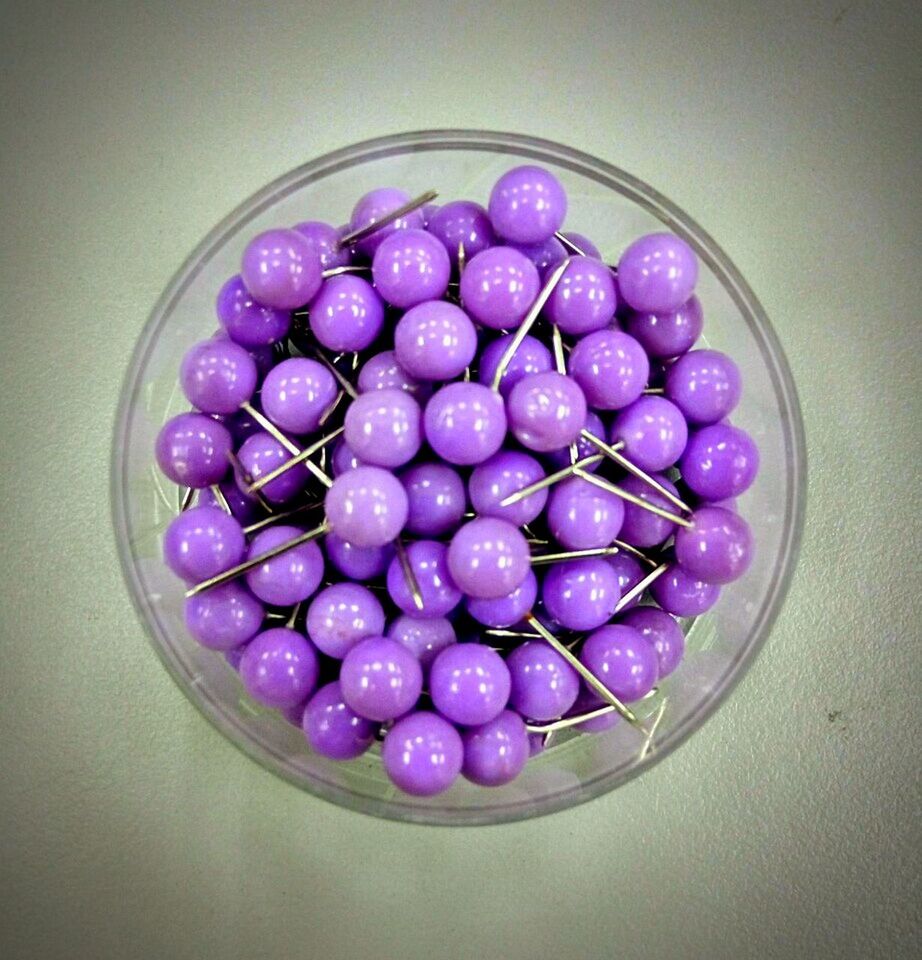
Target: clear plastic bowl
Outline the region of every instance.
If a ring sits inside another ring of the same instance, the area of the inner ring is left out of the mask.
[[[115,427],[112,469],[114,523],[125,579],[158,655],[187,697],[232,742],[267,769],[316,796],[368,814],[413,822],[456,825],[511,821],[554,812],[618,788],[675,749],[718,708],[754,660],[780,610],[795,565],[804,519],[806,464],[802,420],[792,376],[775,335],[756,297],[719,246],[688,216],[650,187],[603,161],[555,143],[511,134],[449,130],[412,133],[363,142],[318,158],[266,186],[220,223],[185,261],[156,304],[130,360]],[[237,676],[221,655],[196,645],[183,626],[181,586],[161,561],[161,537],[177,508],[177,489],[157,471],[153,456],[155,438],[164,420],[188,407],[177,385],[177,370],[186,347],[215,331],[214,299],[223,281],[237,271],[246,240],[261,229],[313,219],[344,223],[357,197],[375,187],[392,184],[415,194],[435,187],[442,202],[457,198],[485,200],[493,183],[504,170],[523,161],[545,165],[562,180],[570,201],[566,227],[590,236],[610,258],[638,235],[665,227],[689,241],[701,260],[698,292],[705,311],[705,342],[731,354],[742,370],[745,393],[733,419],[753,434],[761,451],[761,472],[755,485],[740,501],[740,510],[753,527],[758,552],[746,578],[726,588],[714,609],[691,625],[685,661],[652,698],[638,705],[641,719],[660,718],[650,741],[625,722],[602,734],[564,737],[530,762],[520,777],[507,787],[484,790],[460,779],[449,792],[426,800],[401,794],[386,780],[377,751],[342,765],[311,754],[299,729],[245,697]]]

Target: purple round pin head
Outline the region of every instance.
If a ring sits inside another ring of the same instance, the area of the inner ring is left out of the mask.
[[[494,787],[509,783],[520,774],[530,756],[528,735],[522,717],[511,711],[505,710],[489,722],[466,731],[462,736],[464,751],[462,774],[468,780],[481,786]]]
[[[449,380],[461,375],[475,357],[477,346],[477,335],[473,324],[465,312],[455,305],[446,301],[430,300],[418,304],[407,311],[398,322],[394,332],[395,354],[400,366],[416,379],[430,381]]]
[[[478,515],[500,518],[518,527],[535,520],[543,510],[549,494],[546,488],[537,491],[514,504],[499,506],[503,499],[545,477],[545,470],[534,457],[519,451],[501,450],[473,469],[469,478],[468,487],[472,507]]]
[[[348,247],[339,247],[340,229],[326,223],[318,221],[306,221],[297,224],[292,228],[306,240],[307,244],[319,258],[322,270],[327,270],[351,264],[351,253]]]
[[[246,643],[259,632],[264,618],[264,609],[257,599],[239,582],[231,581],[189,598],[185,601],[184,616],[186,626],[192,636],[201,644],[209,649],[225,651],[237,648]]]
[[[509,170],[501,176],[491,191],[488,206],[490,220],[497,235],[513,242],[528,244],[540,243],[550,237],[561,227],[567,212],[567,200],[565,192],[558,179],[546,169],[531,165],[523,165]]]
[[[390,472],[375,466],[363,466],[336,477],[325,498],[326,517],[331,529],[341,538],[359,547],[380,547],[394,540],[405,525],[408,513],[407,496],[399,480]]]
[[[725,354],[715,350],[694,350],[679,358],[667,371],[665,381],[665,394],[681,410],[690,423],[700,425],[712,424],[728,416],[738,404],[741,394],[741,376],[738,368],[732,359]]]
[[[457,639],[452,622],[443,617],[423,618],[401,615],[393,620],[387,631],[387,637],[399,643],[412,653],[420,663],[425,672],[439,653],[448,646],[455,643]]]
[[[253,361],[256,367],[258,383],[265,376],[275,363],[276,358],[273,345],[264,345],[255,347],[244,347],[248,355]],[[234,342],[228,335],[227,331],[223,328],[219,328],[212,336],[211,340]]]
[[[528,733],[529,758],[534,757],[544,752],[548,735],[539,733]]]
[[[245,348],[250,349],[269,345],[285,338],[288,334],[291,322],[290,312],[256,303],[238,274],[226,281],[219,291],[216,302],[217,317],[230,339]]]
[[[600,260],[603,260],[602,255],[598,248],[589,238],[582,234],[574,231],[564,231],[562,235],[582,251],[582,255]]]
[[[259,506],[258,501],[245,495],[236,485],[235,481],[231,478],[227,478],[219,484],[220,492],[230,509],[231,515],[241,523],[245,525],[264,515]],[[224,510],[224,504],[215,494],[211,488],[200,489],[196,502],[196,506],[214,506]]]
[[[226,474],[230,465],[229,457],[233,443],[230,431],[222,424],[208,416],[196,413],[184,413],[172,418],[161,428],[156,441],[155,454],[158,465],[164,474],[176,484],[199,489],[218,483]]]
[[[331,461],[332,475],[336,477],[349,471],[365,465],[364,461],[360,459],[344,440],[341,438],[334,443]]]
[[[663,611],[651,606],[642,606],[629,611],[619,620],[622,624],[638,631],[653,647],[656,653],[658,662],[658,676],[661,680],[673,672],[679,664],[683,656],[685,648],[685,638],[682,630],[674,618]]]
[[[417,453],[421,444],[421,410],[415,399],[404,390],[389,389],[360,394],[346,410],[344,440],[361,461],[383,467],[394,468],[409,462]]]
[[[699,580],[676,564],[668,569],[651,584],[650,591],[655,602],[666,612],[678,617],[694,617],[705,613],[715,605],[720,595],[720,589],[718,585]]]
[[[512,390],[507,401],[507,414],[511,431],[522,445],[538,452],[549,452],[566,446],[577,439],[586,421],[587,409],[585,396],[574,379],[552,371],[523,378]]]
[[[345,702],[339,682],[335,681],[320,688],[309,701],[303,713],[302,728],[308,743],[315,753],[339,761],[352,759],[364,754],[374,741],[377,727],[375,723],[358,715]]]
[[[248,571],[245,575],[247,586],[264,603],[282,607],[291,606],[306,599],[315,592],[321,581],[324,571],[323,554],[316,542],[309,541],[296,546]],[[250,543],[247,555],[247,560],[256,557],[294,539],[304,533],[302,529],[294,526],[278,525],[259,531]]]
[[[241,264],[241,276],[247,289],[257,303],[283,310],[292,310],[308,303],[320,287],[322,270],[319,254],[300,232],[289,229],[272,229],[259,234],[250,241],[243,253]]]
[[[478,517],[461,526],[453,536],[448,551],[448,567],[455,584],[468,596],[483,599],[493,599],[507,596],[523,582],[530,569],[530,554],[528,544],[520,530],[507,521],[491,517]]]
[[[641,345],[633,338],[619,330],[601,330],[586,335],[577,342],[570,354],[568,365],[569,373],[582,388],[589,406],[600,409],[611,410],[621,409],[640,397],[649,377],[649,361]]]
[[[610,620],[620,597],[617,574],[603,557],[589,557],[553,564],[545,575],[542,585],[542,597],[545,610],[558,623],[565,628],[576,631],[594,630]]]
[[[281,429],[297,434],[308,434],[318,429],[321,419],[336,398],[338,386],[332,374],[324,365],[310,358],[294,357],[282,361],[267,374],[260,391],[260,400],[263,411],[268,418]]]
[[[378,188],[367,193],[360,198],[353,209],[349,225],[349,231],[358,230],[378,221],[411,200],[410,195],[402,190],[394,188]],[[384,225],[356,244],[355,249],[362,257],[371,258],[382,242],[392,233],[410,228],[422,228],[424,224],[424,216],[421,209],[417,209]]]
[[[429,672],[429,691],[434,705],[440,714],[455,723],[467,726],[474,726],[489,722],[502,712],[508,701],[510,690],[510,675],[503,658],[489,647],[476,643],[456,643],[448,646],[435,657]]]
[[[677,561],[687,573],[708,583],[725,584],[736,580],[745,574],[751,564],[753,556],[753,540],[750,526],[737,513],[718,507],[705,506],[698,509],[691,516],[692,527],[680,527],[675,534],[675,553]]]
[[[210,339],[196,344],[188,350],[182,361],[180,369],[180,382],[183,392],[191,404],[205,413],[216,414],[232,414],[253,396],[257,383],[257,367],[246,349],[228,339]]]
[[[220,420],[230,431],[237,447],[251,436],[265,429],[257,422],[249,411],[242,409],[231,415],[217,415],[215,419]]]
[[[569,711],[575,702],[580,689],[579,675],[555,650],[542,641],[527,641],[511,651],[506,661],[511,677],[510,706],[525,718],[541,722],[557,719]]]
[[[441,298],[447,289],[451,267],[448,254],[441,242],[431,234],[422,229],[408,229],[392,233],[381,242],[374,254],[372,270],[375,287],[386,302],[396,307],[407,309],[423,302]]]
[[[623,253],[618,263],[618,279],[620,291],[627,303],[636,311],[673,311],[678,309],[692,296],[698,276],[697,258],[687,243],[675,235],[667,233],[654,233],[642,237],[632,243]]]
[[[697,297],[693,296],[676,310],[661,312],[644,312],[630,311],[623,324],[625,331],[638,340],[651,358],[671,358],[680,356],[692,348],[703,330],[703,316],[701,306]]]
[[[401,472],[400,479],[407,493],[409,508],[406,530],[412,534],[425,537],[438,537],[456,530],[466,509],[466,494],[463,480],[455,470],[443,464],[431,463],[418,463]]]
[[[418,380],[410,375],[398,362],[395,351],[387,350],[376,354],[367,360],[359,372],[357,386],[360,393],[364,393],[382,389],[398,389],[403,390],[418,398],[426,396],[423,386]]]
[[[563,260],[567,255],[566,249],[556,237],[552,236],[543,241],[535,244],[509,244],[526,256],[535,266],[540,276],[544,277],[549,269]]]
[[[440,208],[440,206],[433,202],[425,203],[420,209],[423,217],[423,224],[428,230],[428,226],[434,216]]]
[[[611,432],[611,444],[624,443],[622,454],[635,465],[646,471],[661,471],[674,464],[685,449],[688,438],[688,428],[682,412],[671,401],[659,396],[642,396],[634,402],[620,411],[614,421]]]
[[[309,307],[309,325],[317,340],[326,348],[336,352],[365,350],[373,343],[380,333],[384,323],[384,305],[380,296],[366,280],[354,275],[347,274],[332,277],[325,281]]]
[[[255,481],[291,460],[293,456],[281,443],[268,433],[261,431],[250,436],[238,449],[237,456],[243,475],[237,473],[236,482],[245,494],[249,485],[247,477]],[[311,476],[302,463],[289,469],[261,488],[260,493],[269,502],[275,504],[287,503],[299,495],[309,483]]]
[[[570,550],[608,547],[619,534],[624,518],[624,505],[619,497],[595,486],[582,478],[574,477],[557,484],[551,491],[547,512],[548,528],[554,538],[564,547]]]
[[[436,392],[428,402],[424,414],[424,427],[426,438],[435,452],[445,460],[456,465],[471,465],[483,462],[499,450],[506,435],[507,423],[505,409],[501,396],[481,384],[470,382],[449,383]]]
[[[602,627],[587,638],[579,655],[580,660],[613,695],[623,702],[632,702],[640,699],[652,690],[658,679],[658,658],[653,645],[644,638],[638,630],[622,625],[609,625]]]
[[[506,367],[500,380],[499,389],[503,397],[507,397],[515,385],[525,377],[553,370],[553,359],[551,353],[545,345],[533,337],[526,334]],[[504,354],[514,337],[513,333],[495,339],[485,347],[481,354],[478,366],[478,379],[480,383],[490,386]]]
[[[463,760],[463,747],[460,735],[450,723],[433,712],[419,711],[401,719],[387,732],[382,749],[382,759],[387,775],[398,788],[413,796],[431,796],[445,791],[453,784],[460,772]]]
[[[647,572],[641,564],[639,560],[626,551],[622,549],[619,553],[606,558],[618,580],[619,594],[622,598],[645,577]],[[638,597],[628,602],[622,609],[630,609],[638,604],[640,598]]]
[[[599,439],[605,441],[606,429],[602,420],[594,411],[588,409],[583,428]],[[570,465],[570,456],[569,445],[556,450],[550,451],[546,454],[546,461],[556,470],[562,469]],[[577,453],[577,459],[580,460],[599,453],[599,449],[590,441],[581,435],[576,439]],[[594,473],[599,469],[602,461],[597,461],[582,468],[585,472]]]
[[[537,595],[537,579],[530,569],[521,584],[507,596],[490,599],[468,597],[466,601],[466,608],[469,615],[483,625],[494,628],[507,628],[519,623],[533,609]]]
[[[477,254],[495,243],[494,233],[486,210],[478,204],[470,201],[453,201],[444,205],[437,210],[428,221],[426,229],[444,245],[453,266],[457,268],[459,244],[463,244],[466,260],[470,261]]]
[[[519,326],[536,298],[540,288],[540,278],[534,264],[523,254],[512,247],[496,246],[482,251],[469,261],[460,280],[460,296],[465,309],[474,320],[484,326],[499,330],[512,330]]]
[[[371,636],[379,636],[384,633],[385,618],[382,606],[373,593],[365,587],[352,582],[338,582],[325,588],[311,601],[306,618],[306,632],[320,652],[340,661],[359,641]]]
[[[339,681],[345,702],[359,715],[368,719],[382,722],[402,716],[413,708],[421,694],[423,674],[419,662],[404,646],[381,635],[362,639],[347,652],[342,662]]]
[[[544,315],[564,333],[578,337],[604,328],[609,325],[614,317],[617,304],[614,279],[611,270],[594,257],[574,256],[570,261],[562,277],[551,294],[544,308]]]
[[[303,702],[315,689],[319,673],[319,661],[314,647],[303,635],[288,627],[276,627],[258,634],[248,645],[241,659],[239,670],[244,687],[249,695],[263,705],[278,709],[293,707]]]
[[[364,582],[384,575],[394,555],[394,547],[391,542],[381,546],[361,547],[346,541],[334,533],[328,533],[323,541],[329,561],[342,575],[350,579]]]
[[[240,523],[221,509],[206,506],[186,510],[171,521],[164,535],[163,552],[165,562],[177,576],[190,583],[201,582],[227,570],[241,562],[245,549],[245,539]]]
[[[760,461],[758,448],[748,433],[729,424],[719,423],[700,429],[692,435],[681,461],[681,472],[683,481],[698,497],[708,501],[720,501],[737,497],[749,489],[756,477]]]
[[[406,549],[407,560],[416,578],[423,604],[421,609],[416,606],[411,588],[399,558],[395,556],[388,567],[386,579],[388,594],[400,610],[409,615],[421,618],[444,617],[457,607],[462,598],[461,592],[452,579],[448,566],[447,549],[444,544],[429,540],[421,540],[409,544]]]
[[[624,502],[624,517],[619,537],[624,542],[640,548],[658,546],[676,531],[676,524],[670,520],[629,502]],[[620,488],[650,504],[672,513],[676,512],[675,506],[666,498],[641,479],[628,475],[617,481]],[[652,477],[673,494],[677,494],[676,488],[664,475],[652,474]]]

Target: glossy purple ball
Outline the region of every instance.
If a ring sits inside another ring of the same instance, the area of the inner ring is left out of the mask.
[[[519,623],[532,611],[536,601],[538,588],[537,579],[530,569],[525,578],[519,586],[509,594],[498,598],[486,599],[469,597],[466,601],[466,608],[469,615],[483,625],[493,628],[507,628]]]
[[[701,581],[677,565],[673,565],[650,585],[650,593],[657,604],[666,612],[678,617],[693,617],[701,615],[711,609],[719,599],[721,589],[718,585]]]
[[[457,643],[448,646],[435,657],[429,672],[429,692],[435,707],[441,715],[455,723],[467,726],[474,726],[489,722],[505,709],[510,694],[510,676],[504,660],[492,648],[476,643]]]
[[[459,244],[463,244],[465,256],[467,262],[483,250],[492,246],[495,242],[493,230],[486,210],[478,204],[470,201],[454,201],[445,204],[436,211],[427,222],[426,229],[443,244],[454,267],[458,265]]]
[[[618,413],[612,426],[611,444],[624,443],[621,453],[635,465],[648,472],[663,470],[673,465],[683,453],[688,439],[688,427],[682,412],[671,401],[656,395],[641,397]]]
[[[459,775],[463,760],[463,748],[461,736],[449,722],[432,712],[419,711],[401,719],[387,732],[382,749],[382,759],[386,774],[399,789],[412,796],[432,796],[448,790]]]
[[[444,617],[420,618],[403,614],[395,618],[388,628],[387,637],[398,642],[412,653],[420,663],[425,672],[439,653],[448,646],[455,643],[457,639],[456,633],[451,621]]]
[[[242,525],[246,525],[265,515],[257,500],[246,495],[238,488],[235,481],[231,478],[227,478],[219,484],[220,492],[224,500],[230,508],[231,513]],[[224,503],[216,496],[211,488],[200,489],[196,502],[196,506],[214,506],[224,510]]]
[[[455,584],[468,596],[483,599],[493,599],[507,596],[523,582],[530,569],[530,553],[527,541],[519,529],[507,521],[491,517],[478,517],[461,526],[452,538],[448,551],[448,567]]]
[[[620,719],[620,715],[617,711],[609,707],[608,712],[578,724],[573,729],[583,733],[595,734],[604,732],[617,725]],[[576,702],[570,712],[571,716],[583,715],[608,706],[605,701],[593,691],[584,686],[581,690]]]
[[[238,582],[232,581],[186,599],[184,607],[184,620],[189,633],[202,645],[210,649],[224,651],[239,648],[259,632],[264,618],[264,608],[252,594]]]
[[[658,679],[658,658],[653,645],[644,638],[638,630],[622,625],[609,625],[602,627],[587,638],[579,655],[580,660],[613,695],[623,702],[632,702],[640,699],[652,690]]]
[[[575,702],[580,690],[579,675],[560,655],[543,641],[527,641],[512,650],[506,661],[511,680],[509,705],[527,719],[542,722],[557,719],[567,713]]]
[[[535,266],[541,277],[545,276],[547,271],[560,262],[567,256],[566,248],[552,235],[544,241],[534,244],[509,244],[526,256]]]
[[[245,286],[256,302],[277,309],[292,310],[308,303],[320,288],[322,269],[319,254],[300,232],[289,229],[272,229],[259,234],[250,241],[243,253],[240,272]]]
[[[308,609],[306,619],[306,632],[320,652],[340,661],[359,641],[371,636],[383,635],[385,624],[384,611],[377,597],[365,587],[352,582],[339,582],[324,588],[312,601]]]
[[[296,434],[308,434],[317,430],[321,420],[337,396],[338,386],[332,374],[324,365],[310,358],[292,357],[281,362],[268,373],[261,388],[260,399],[263,411],[268,418],[281,429]]]
[[[505,408],[501,396],[481,384],[470,382],[450,383],[438,390],[428,402],[424,414],[424,431],[429,444],[437,454],[450,463],[458,465],[473,465],[486,460],[499,450],[506,435],[507,424]]]
[[[656,653],[658,662],[658,676],[661,680],[673,672],[678,666],[684,654],[685,646],[685,638],[681,628],[673,617],[663,611],[651,606],[642,606],[629,611],[620,618],[621,623],[638,631],[653,647]]]
[[[398,362],[395,351],[387,350],[376,354],[367,360],[359,372],[357,383],[360,394],[382,389],[401,389],[420,399],[427,395],[423,384],[407,372]]]
[[[553,291],[544,308],[544,315],[564,333],[573,336],[580,337],[608,326],[614,318],[617,304],[614,279],[611,270],[597,259],[591,257],[573,256],[562,277]]]
[[[384,324],[384,305],[380,296],[366,280],[358,276],[346,274],[332,277],[325,281],[309,307],[309,327],[321,345],[335,352],[354,352],[366,349],[376,340]]]
[[[395,550],[393,544],[389,542],[381,546],[361,547],[346,541],[334,533],[328,533],[323,541],[328,559],[338,572],[349,579],[364,582],[380,577],[384,575],[394,555]]]
[[[607,431],[601,418],[593,410],[588,410],[582,427],[601,440],[605,441]],[[546,453],[546,461],[556,470],[562,469],[570,465],[570,454],[569,445],[556,450]],[[599,449],[590,441],[580,435],[576,440],[578,461],[600,453]],[[603,461],[597,461],[582,468],[585,472],[595,473]]]
[[[254,482],[292,459],[292,454],[277,440],[269,434],[261,431],[250,436],[238,449],[237,456],[242,472],[236,476],[238,486],[245,493],[248,486],[247,476]],[[303,491],[311,480],[311,476],[302,464],[289,469],[261,488],[260,494],[272,504],[282,504],[291,501]]]
[[[528,734],[523,720],[518,714],[505,709],[495,719],[466,731],[462,736],[464,751],[462,774],[468,780],[481,786],[494,787],[506,784],[514,780],[522,771],[530,755]]]
[[[316,221],[305,221],[294,225],[292,229],[301,234],[309,246],[319,258],[322,270],[327,270],[351,264],[352,257],[349,247],[339,247],[340,229],[324,222]]]
[[[698,265],[696,256],[688,244],[677,236],[667,233],[654,233],[642,237],[632,243],[623,253],[618,264],[618,279],[620,291],[627,303],[636,311],[673,311],[678,309],[692,296],[698,277]]]
[[[226,281],[219,291],[216,302],[216,312],[219,321],[231,340],[247,349],[269,345],[286,338],[291,324],[290,312],[256,303],[238,274]]]
[[[319,755],[338,761],[353,759],[365,753],[374,741],[377,730],[377,724],[360,716],[345,703],[339,681],[334,681],[320,688],[309,701],[303,713],[302,728],[308,743],[313,751]]]
[[[257,433],[262,432],[264,428],[257,422],[249,411],[242,409],[233,414],[216,416],[215,419],[220,420],[230,431],[237,447],[251,436]]]
[[[206,506],[186,510],[171,521],[164,535],[163,552],[165,563],[177,576],[190,583],[199,583],[233,567],[242,561],[245,549],[245,539],[240,523],[221,509]]]
[[[756,477],[760,461],[758,449],[750,434],[729,424],[719,423],[701,429],[693,434],[683,455],[680,466],[683,482],[701,499],[709,501],[720,501],[737,497],[749,489]]]
[[[619,594],[623,598],[643,579],[649,571],[642,566],[639,560],[626,551],[622,549],[618,554],[606,558],[617,578],[618,582]],[[637,597],[626,604],[622,609],[630,609],[638,604],[641,598]]]
[[[322,579],[324,571],[324,561],[322,551],[316,542],[310,541],[292,548],[248,571],[245,576],[247,585],[254,595],[267,604],[284,607],[293,605],[305,600],[315,592]],[[305,530],[295,526],[278,525],[259,531],[250,543],[246,559],[252,559],[300,536]]]
[[[333,532],[343,539],[359,547],[380,547],[393,541],[404,527],[408,514],[408,503],[405,491],[399,480],[390,472],[375,466],[363,466],[336,477],[325,498],[325,508],[327,520]]]
[[[477,334],[473,324],[465,312],[455,305],[446,301],[430,300],[418,304],[407,311],[398,322],[394,332],[395,354],[400,366],[418,380],[433,381],[448,380],[460,376],[473,360],[477,349]]]
[[[581,251],[581,255],[597,259],[602,260],[602,255],[598,248],[589,238],[582,234],[574,231],[563,231],[563,236],[569,240]]]
[[[443,464],[431,463],[418,463],[401,472],[400,478],[408,497],[409,512],[406,527],[407,532],[421,537],[437,537],[455,531],[466,509],[466,496],[464,483],[457,471]]]
[[[386,579],[388,594],[399,609],[406,614],[421,618],[444,617],[457,607],[462,598],[461,592],[454,582],[449,571],[447,549],[444,544],[429,540],[421,540],[409,544],[406,548],[407,559],[417,581],[423,603],[421,610],[416,606],[412,592],[399,557],[395,556],[388,567]]]
[[[556,622],[567,629],[577,631],[593,630],[610,621],[620,596],[617,575],[603,557],[591,557],[557,563],[551,566],[544,578],[542,585],[542,597],[545,609]]]
[[[407,392],[397,389],[389,389],[360,394],[346,410],[344,440],[361,461],[377,466],[392,468],[404,465],[416,455],[422,442],[421,427],[422,413],[416,400]]]
[[[262,346],[244,348],[256,366],[257,374],[258,383],[272,367],[276,360],[274,345],[264,345]],[[233,342],[224,329],[220,327],[212,336],[212,340]]]
[[[319,673],[319,661],[313,645],[300,633],[287,627],[276,627],[258,634],[248,645],[240,662],[239,671],[244,687],[249,695],[263,705],[278,709],[293,707],[305,701],[315,689]]]
[[[704,506],[698,509],[691,516],[692,527],[679,527],[675,536],[675,553],[678,563],[687,573],[708,583],[725,584],[737,580],[745,574],[752,562],[754,549],[752,533],[748,523],[736,513],[719,507]]]
[[[506,403],[509,426],[517,440],[526,448],[539,452],[554,451],[577,440],[586,420],[587,412],[586,400],[576,380],[553,371],[525,377],[512,389]]]
[[[386,302],[401,309],[407,309],[428,300],[437,300],[443,296],[447,288],[451,269],[448,253],[440,241],[431,234],[422,229],[408,229],[393,233],[381,242],[374,254],[372,270],[375,287]]]
[[[155,447],[155,455],[159,467],[170,480],[180,485],[200,489],[218,483],[228,473],[233,443],[231,433],[225,426],[208,416],[197,413],[184,413],[169,419],[159,431]]]
[[[600,330],[585,336],[577,342],[570,354],[568,364],[569,375],[581,386],[590,407],[606,410],[616,410],[625,407],[640,397],[649,377],[649,361],[641,345],[633,338],[618,330]]]
[[[497,235],[515,243],[533,244],[541,242],[552,236],[561,226],[567,213],[567,200],[565,192],[558,179],[546,169],[531,165],[522,165],[511,169],[502,175],[492,189],[488,205],[490,220]]]
[[[373,636],[361,640],[347,652],[342,662],[339,681],[345,702],[359,715],[368,719],[383,722],[402,716],[414,707],[421,693],[423,676],[419,661],[401,644],[381,636]]]
[[[693,296],[676,310],[661,312],[644,312],[630,311],[623,324],[624,330],[640,342],[651,358],[671,358],[680,356],[691,349],[702,332],[703,326],[703,316],[701,306],[697,297]]]
[[[257,385],[257,369],[253,360],[244,348],[229,340],[212,339],[197,343],[189,349],[183,358],[180,369],[180,383],[184,394],[191,404],[207,414],[231,414],[252,397]]]
[[[653,547],[662,543],[676,531],[676,524],[670,520],[629,502],[624,502],[624,518],[619,537],[624,542],[639,548]],[[630,475],[622,478],[617,482],[620,488],[650,504],[675,514],[677,507],[643,480]],[[676,487],[664,475],[652,474],[653,478],[673,494],[677,493]]]
[[[468,483],[468,488],[472,507],[478,515],[503,519],[518,527],[522,526],[536,519],[544,509],[548,495],[547,488],[538,490],[516,503],[505,506],[499,506],[505,498],[544,478],[545,472],[542,466],[534,457],[519,451],[501,450],[472,470]]]
[[[552,488],[547,509],[547,522],[550,533],[563,547],[570,550],[608,547],[619,534],[624,518],[624,506],[622,500],[612,493],[601,489],[578,477],[574,477],[557,484]]]
[[[554,364],[550,350],[540,341],[533,337],[526,335],[511,358],[502,375],[499,386],[500,392],[505,399],[517,383],[527,376],[552,371]],[[509,345],[514,337],[514,333],[499,337],[488,344],[481,353],[478,365],[478,379],[481,384],[491,386],[496,371]]]
[[[364,461],[360,459],[344,440],[341,437],[333,446],[333,450],[331,461],[332,475],[335,477],[362,466],[366,465]]]
[[[360,198],[353,209],[349,224],[350,232],[378,222],[388,214],[407,203],[411,198],[409,194],[402,190],[394,188],[378,188],[367,193]],[[365,238],[356,243],[355,249],[361,255],[370,259],[382,242],[393,233],[411,228],[422,228],[424,224],[424,216],[421,209],[417,209],[382,226]]]
[[[540,290],[540,278],[534,265],[525,255],[511,247],[497,246],[482,251],[469,261],[460,280],[460,295],[465,310],[477,322],[492,329],[509,331],[519,326],[531,307]]]
[[[698,425],[712,424],[728,416],[738,404],[742,390],[741,375],[734,361],[724,353],[712,350],[694,350],[679,358],[667,371],[665,381],[665,395],[680,409],[690,423]]]

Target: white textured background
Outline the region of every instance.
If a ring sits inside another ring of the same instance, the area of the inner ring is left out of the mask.
[[[7,958],[486,958],[899,958],[919,955],[920,846],[920,397],[922,20],[917,4],[894,2],[391,3],[5,2],[0,10],[0,314],[2,514],[0,709],[0,957]],[[451,831],[378,822],[314,801],[262,771],[223,740],[183,699],[148,648],[121,581],[110,531],[107,488],[110,428],[123,368],[150,306],[180,261],[218,219],[263,183],[314,155],[370,135],[438,125],[508,129],[558,139],[614,162],[671,196],[720,241],[760,296],[784,343],[802,394],[810,457],[810,509],[802,560],[787,606],[763,655],[727,706],[677,754],[619,792],[551,818],[497,828]]]

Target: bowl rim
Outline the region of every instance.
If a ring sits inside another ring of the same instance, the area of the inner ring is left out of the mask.
[[[122,382],[113,429],[110,463],[110,502],[116,545],[129,595],[151,645],[167,671],[195,708],[237,748],[274,774],[314,796],[352,810],[387,819],[421,824],[454,826],[495,824],[523,820],[580,805],[632,780],[673,753],[724,704],[761,651],[782,608],[793,577],[803,535],[807,490],[807,458],[804,427],[796,386],[782,346],[754,292],[716,241],[677,205],[644,182],[612,164],[558,142],[521,134],[487,130],[446,128],[406,132],[368,139],[328,152],[279,176],[243,201],[206,234],[178,268],[155,303],[136,342]],[[338,784],[298,777],[281,766],[283,758],[249,735],[241,736],[216,706],[209,707],[202,687],[194,687],[169,653],[165,629],[148,600],[129,546],[127,490],[121,440],[126,434],[150,351],[165,318],[207,262],[231,236],[283,196],[327,175],[385,156],[442,149],[488,151],[553,162],[628,197],[689,243],[726,289],[755,337],[781,409],[786,461],[794,473],[784,508],[781,542],[771,584],[744,645],[726,667],[710,698],[678,725],[643,759],[584,781],[578,790],[570,788],[532,800],[495,808],[419,806],[393,798],[381,799],[358,795]]]

